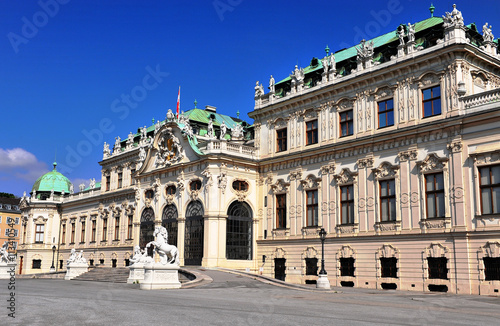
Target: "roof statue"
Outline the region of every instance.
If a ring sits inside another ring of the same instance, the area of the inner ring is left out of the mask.
[[[255,92],[255,97],[258,97],[263,95],[264,93],[260,84],[259,85],[259,81],[256,81]]]
[[[171,109],[170,108],[167,112],[166,119],[168,121],[173,121],[175,119],[175,115],[173,113]]]
[[[139,152],[139,161],[141,161],[141,162],[145,160],[146,156],[146,152],[144,147],[140,147]]]
[[[226,127],[224,120],[220,126],[220,140],[224,140],[224,138],[226,134],[227,130],[227,125]]]
[[[446,16],[443,16],[444,23],[444,27],[446,28],[451,27],[455,27],[464,26],[464,24],[462,14],[459,10],[456,9],[456,4],[453,4],[453,9],[451,13],[447,12],[446,11]]]
[[[298,82],[303,81],[305,76],[304,70],[305,69],[301,68],[299,70],[298,65],[295,65],[295,69],[293,70],[291,75],[290,76],[292,79]]]
[[[401,26],[397,29],[397,32],[400,44],[398,45],[403,46],[404,46],[405,42],[404,40],[405,32],[404,28],[405,27]]]
[[[90,178],[90,182],[89,185],[90,189],[94,189],[96,185],[96,183],[95,178],[91,179]]]
[[[183,133],[187,135],[188,137],[193,138],[194,136],[193,130],[189,122],[189,118],[188,120],[186,117],[184,122],[183,120],[184,126],[181,131]]]
[[[155,125],[155,129],[154,133],[156,134],[159,130],[161,126],[160,121],[158,120]]]
[[[121,142],[121,138],[118,136],[119,137],[115,137],[114,152],[118,152],[119,151],[121,147],[120,142]]]
[[[408,23],[408,42],[414,42],[415,40],[415,24]]]
[[[321,60],[322,62],[323,68],[323,72],[326,74],[327,73],[329,69],[330,64],[329,60],[330,61],[328,56],[326,56]]]
[[[142,140],[146,139],[147,135],[147,129],[145,125],[142,129],[141,127],[141,140]]]
[[[486,42],[493,42],[494,38],[494,37],[491,31],[492,27],[491,24],[488,29],[488,24],[487,21],[483,27],[483,40]]]
[[[74,194],[74,186],[72,183],[70,186],[70,194]]]
[[[373,57],[373,53],[374,53],[373,49],[374,45],[373,40],[369,42],[368,42],[363,39],[360,43],[360,47],[356,47],[358,59],[365,60],[370,58]]]
[[[81,192],[85,190],[85,184],[83,183],[79,185],[79,191]]]
[[[242,125],[237,123],[234,128],[231,129],[231,139],[235,140],[239,140],[243,139],[243,127]]]
[[[207,132],[207,136],[210,138],[214,138],[214,134],[213,123],[212,119],[210,117],[208,124]]]
[[[156,226],[153,236],[155,237],[155,240],[150,242],[145,246],[148,248],[153,244],[155,252],[159,255],[160,259],[160,263],[164,265],[169,264],[173,264],[179,266],[180,264],[179,259],[179,255],[177,247],[173,245],[168,244],[167,239],[168,241],[168,233],[165,227],[161,226]]]
[[[271,74],[269,82],[269,88],[271,93],[274,93],[275,91],[275,80],[273,76]]]
[[[106,158],[110,156],[111,154],[110,147],[109,149],[109,144],[106,142],[104,142],[103,151],[103,158]]]

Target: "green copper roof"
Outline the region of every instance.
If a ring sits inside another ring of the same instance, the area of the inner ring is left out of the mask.
[[[69,193],[71,183],[68,178],[67,178],[56,170],[56,163],[54,163],[54,167],[53,171],[49,172],[38,178],[33,186],[32,191],[41,192],[49,192],[53,190],[56,192],[62,192]]]
[[[373,41],[374,45],[374,56],[378,55],[377,54],[376,48],[390,43],[398,40],[397,29],[395,30],[367,41],[369,42]],[[439,17],[432,17],[425,20],[415,23],[415,33],[422,31],[440,24],[443,22],[443,19]],[[350,58],[355,58],[357,55],[356,45],[346,49],[340,51],[334,54],[336,63],[341,62]],[[321,60],[319,60],[319,64],[313,67],[307,66],[304,70],[304,74],[318,70],[323,69],[323,66]],[[289,81],[292,77],[287,77],[275,84],[277,85]]]
[[[200,122],[201,123],[208,124],[211,115],[213,114],[214,118],[213,119],[213,126],[220,126],[224,120],[224,122],[229,129],[233,128],[236,124],[241,122],[242,120],[237,118],[233,118],[229,116],[209,111],[195,108],[184,113],[184,116],[188,117],[192,121]]]

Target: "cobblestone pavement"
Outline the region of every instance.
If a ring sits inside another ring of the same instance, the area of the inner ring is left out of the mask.
[[[8,291],[8,280],[0,280],[0,301],[4,303],[0,313],[0,325],[146,325],[154,323],[160,325],[348,325],[498,325],[500,320],[500,298],[443,294],[426,294],[415,292],[383,291],[360,289],[344,289],[340,292],[318,292],[280,287],[242,276],[214,270],[197,270],[213,278],[213,282],[189,289],[142,291],[136,285],[78,281],[67,281],[56,279],[16,279],[15,291]],[[15,319],[7,316],[12,312],[7,309],[10,292],[15,292]]]

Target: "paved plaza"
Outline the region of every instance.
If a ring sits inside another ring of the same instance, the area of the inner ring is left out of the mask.
[[[1,325],[193,325],[402,325],[498,325],[500,320],[500,299],[492,297],[464,296],[437,293],[427,294],[416,292],[384,291],[344,288],[323,292],[304,289],[293,289],[266,283],[247,277],[214,270],[198,270],[213,279],[213,282],[188,289],[144,291],[139,289],[138,285],[84,281],[67,281],[56,279],[17,279],[15,291],[15,319],[7,316],[10,312],[5,304],[9,298],[8,281],[0,279],[0,298],[3,303]]]

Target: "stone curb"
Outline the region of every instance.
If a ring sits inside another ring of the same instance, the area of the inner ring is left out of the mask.
[[[342,293],[341,291],[322,289],[313,288],[298,284],[289,283],[269,277],[261,275],[251,273],[238,270],[234,270],[225,268],[218,268],[214,270],[216,270],[244,276],[260,281],[267,284],[283,287],[300,290],[305,291],[315,292],[330,293]]]
[[[190,274],[194,276],[196,278],[195,279],[188,282],[182,284],[181,289],[184,289],[191,288],[214,282],[213,281],[213,279],[207,275],[201,273],[193,270],[180,269],[179,272],[186,274]]]

